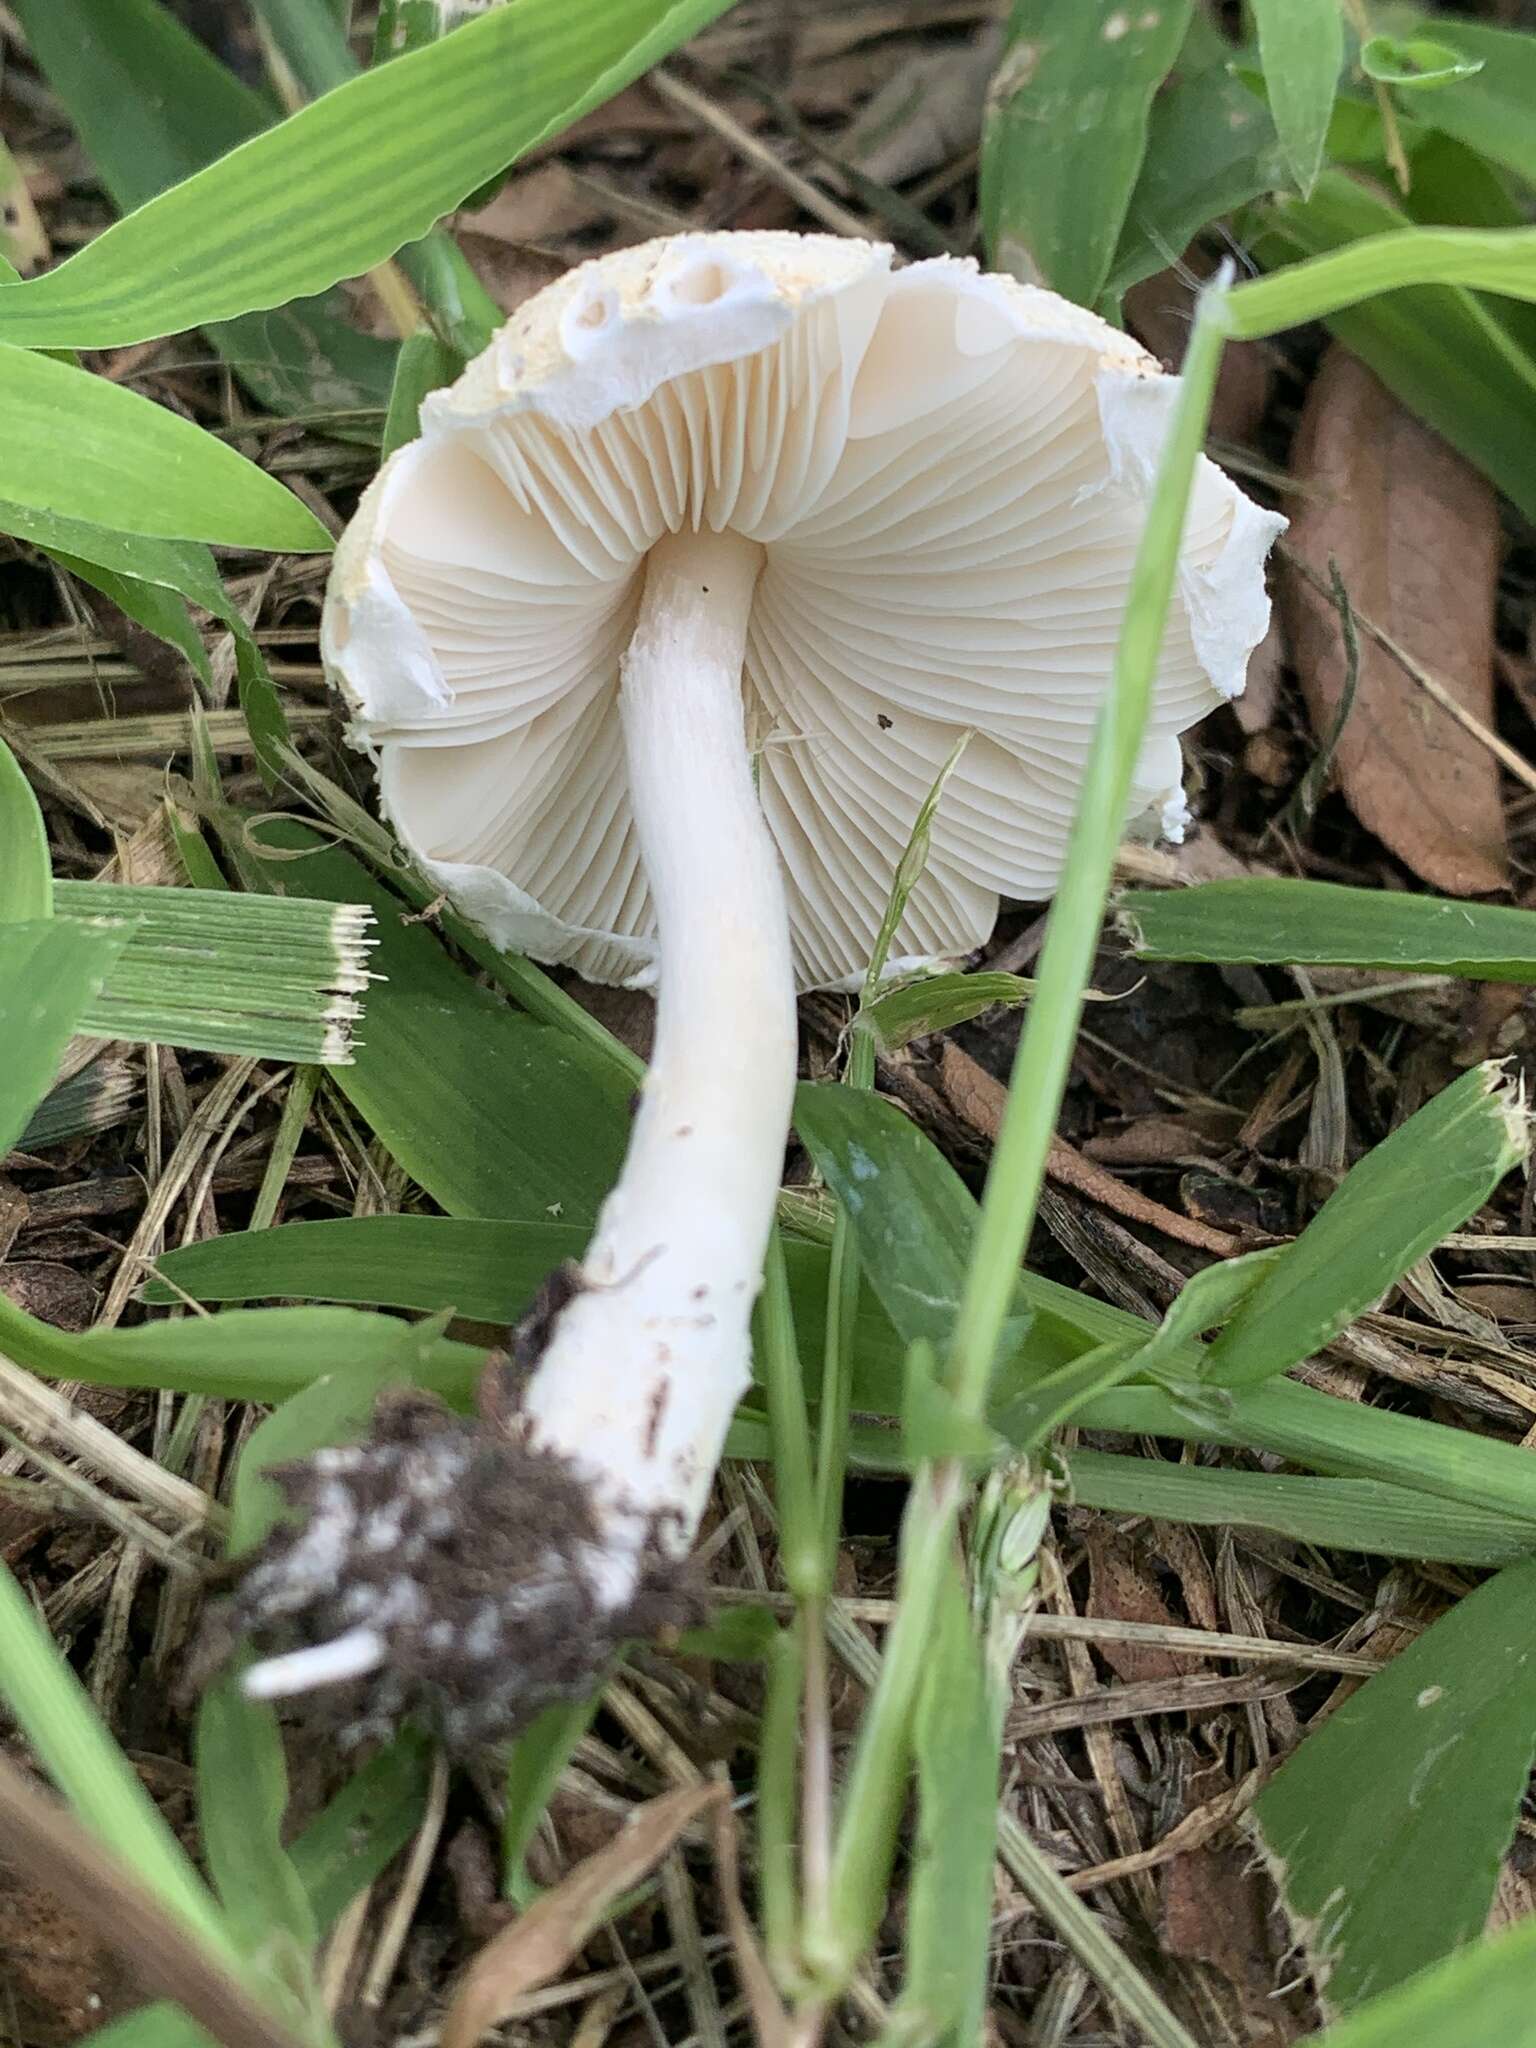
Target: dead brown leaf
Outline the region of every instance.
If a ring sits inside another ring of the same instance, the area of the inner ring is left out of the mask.
[[[1295,1987],[1279,1992],[1286,1976],[1284,1944],[1275,1926],[1270,1883],[1245,1843],[1230,1843],[1221,1846],[1203,1845],[1175,1858],[1167,1867],[1162,1890],[1162,1940],[1168,1954],[1205,1964],[1220,1979],[1220,2000],[1231,2038],[1244,2040],[1254,2048],[1284,2048],[1308,2031],[1312,2016],[1304,2010],[1303,1994]]]
[[[1178,1625],[1149,1572],[1142,1565],[1129,1538],[1097,1518],[1084,1531],[1089,1561],[1090,1587],[1085,1612],[1093,1618],[1172,1626]],[[1104,1640],[1095,1647],[1120,1679],[1131,1682],[1159,1680],[1205,1670],[1204,1660],[1154,1645]]]
[[[1292,453],[1292,471],[1303,488],[1289,538],[1290,550],[1325,579],[1333,556],[1355,609],[1382,627],[1473,716],[1486,726],[1492,720],[1494,602],[1499,553],[1498,508],[1492,487],[1438,436],[1408,413],[1357,359],[1335,345],[1309,391]],[[1507,851],[1497,764],[1488,749],[1436,704],[1368,634],[1360,633],[1357,693],[1334,754],[1334,769],[1355,816],[1432,887],[1460,895],[1495,891],[1508,883]],[[1280,589],[1289,638],[1315,730],[1321,738],[1333,730],[1348,672],[1336,609],[1294,570],[1282,570]]]
[[[701,1811],[728,1795],[723,1785],[713,1782],[672,1791],[635,1809],[620,1835],[605,1848],[587,1859],[482,1949],[463,1976],[442,2027],[441,2048],[474,2048],[486,2031],[497,2024],[523,1994],[553,1979],[583,1946],[616,1899],[647,1875]]]

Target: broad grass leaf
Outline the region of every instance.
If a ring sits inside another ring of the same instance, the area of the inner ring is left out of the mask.
[[[0,1126],[0,1159],[15,1145],[50,1086],[66,1046],[91,997],[97,993],[127,943],[127,930],[104,931],[82,928],[60,919],[0,924]]]
[[[796,1091],[795,1126],[825,1180],[841,1203],[853,1229],[863,1270],[899,1335],[909,1343],[920,1338],[944,1356],[962,1288],[976,1217],[976,1204],[956,1172],[927,1136],[894,1106],[868,1091],[805,1083]],[[1014,1349],[1029,1318],[1021,1306],[1005,1337],[1004,1352]]]
[[[1280,147],[1268,106],[1222,66],[1171,82],[1153,101],[1144,158],[1105,285],[1107,294],[1119,294],[1177,259],[1202,228],[1282,184],[1284,174]]]
[[[182,650],[199,674],[207,679],[208,663],[201,637],[173,598],[176,593],[226,624],[234,634],[241,699],[259,753],[268,746],[271,736],[256,712],[266,712],[267,692],[276,701],[265,662],[252,632],[226,590],[207,545],[124,532],[36,507],[0,502],[0,529],[31,542],[122,605],[131,615]],[[285,735],[287,729],[278,712],[275,730]]]
[[[92,2033],[80,2044],[80,2048],[220,2048],[215,2039],[180,2009],[162,2002],[144,2007]]]
[[[1478,1944],[1459,1951],[1410,1977],[1401,1985],[1360,2007],[1349,2017],[1319,2035],[1307,2036],[1306,2048],[1436,2048],[1536,2048],[1536,2010],[1530,1991],[1536,1979],[1536,1920],[1528,1918]]]
[[[1404,1558],[1484,1567],[1507,1564],[1536,1553],[1536,1524],[1442,1499],[1408,1487],[1375,1481],[1257,1472],[1075,1448],[1066,1454],[1073,1499],[1082,1506],[1215,1528],[1242,1527],[1266,1530],[1291,1541]]]
[[[370,1372],[383,1359],[397,1359],[403,1326],[397,1318],[340,1307],[234,1310],[218,1316],[67,1334],[26,1314],[0,1294],[0,1346],[14,1361],[46,1377],[78,1379],[91,1384],[174,1390],[239,1400],[281,1402],[329,1372],[341,1379]],[[433,1339],[414,1375],[416,1382],[457,1406],[468,1406],[486,1354],[473,1347],[440,1337]]]
[[[1190,0],[1170,0],[1155,9],[1085,7],[1080,0],[1016,0],[989,95],[982,142],[981,201],[989,262],[1026,282],[1041,283],[1082,304],[1094,304],[1105,284],[1121,237],[1147,143],[1148,114],[1152,99],[1177,56],[1192,14]]]
[[[420,434],[420,402],[432,391],[451,382],[463,366],[463,359],[430,329],[423,326],[402,343],[391,388],[380,453],[381,461]]]
[[[1335,344],[1309,387],[1290,460],[1299,491],[1286,547],[1326,583],[1335,561],[1353,608],[1382,627],[1479,722],[1493,724],[1495,602],[1502,549],[1497,497],[1484,476],[1392,396],[1369,368]],[[1319,745],[1339,729],[1331,763],[1354,815],[1431,886],[1455,894],[1487,894],[1507,885],[1508,865],[1499,765],[1486,747],[1426,694],[1386,650],[1361,631],[1352,702],[1343,628],[1336,606],[1288,562],[1281,562],[1279,589],[1290,645]]]
[[[942,973],[907,981],[876,996],[857,1016],[854,1029],[872,1031],[881,1050],[892,1050],[975,1017],[994,1007],[1018,1005],[1027,1000],[1034,984],[1024,977],[1003,973]]]
[[[1117,900],[1121,926],[1140,958],[1215,963],[1288,964],[1376,968],[1389,973],[1449,974],[1477,980],[1536,984],[1536,914],[1526,909],[1291,879],[1259,878],[1206,884],[1184,891],[1127,891]]]
[[[55,914],[78,930],[118,929],[127,941],[100,990],[90,997],[78,1020],[81,1031],[105,1038],[324,1064],[345,1062],[368,962],[366,923],[358,909],[210,889],[64,881],[55,884]]]
[[[607,0],[573,7],[570,0],[519,0],[466,23],[454,34],[341,85],[126,217],[44,278],[0,288],[0,336],[30,346],[111,347],[282,304],[372,268],[420,235],[518,155],[616,92],[723,10],[727,0]]]
[[[109,196],[121,213],[134,210],[280,119],[280,110],[273,101],[242,84],[179,24],[160,0],[20,0],[17,8],[32,52],[69,117]],[[209,340],[255,398],[278,414],[382,408],[388,399],[396,347],[351,326],[340,291],[206,327]]]
[[[288,1851],[321,1934],[327,1933],[348,1903],[380,1874],[415,1832],[424,1811],[432,1765],[433,1745],[425,1732],[410,1730],[398,1736],[360,1768],[292,1842]]]
[[[46,828],[38,802],[11,749],[0,738],[0,925],[47,920],[53,912],[53,884]]]
[[[1252,0],[1264,78],[1274,122],[1287,162],[1304,197],[1310,193],[1318,175],[1344,56],[1344,22],[1339,0]]]
[[[982,1660],[960,1574],[952,1566],[939,1593],[932,1653],[914,1717],[913,1746],[917,1794],[917,1834],[907,1896],[905,1984],[891,2020],[899,2040],[903,2023],[921,2025],[921,2039],[952,2039],[957,2045],[984,2039],[991,1928],[997,1797],[998,1753]]]
[[[245,1698],[234,1675],[226,1673],[205,1689],[199,1701],[194,1728],[194,1758],[197,1775],[199,1831],[206,1864],[232,1933],[246,1954],[297,1992],[302,1987],[314,1999],[308,1968],[319,1933],[308,1895],[281,1841],[280,1830],[288,1803],[288,1773],[274,1711]]]
[[[204,1303],[282,1298],[435,1311],[449,1305],[464,1317],[493,1322],[512,1322],[527,1308],[540,1282],[564,1259],[580,1257],[589,1234],[583,1225],[539,1219],[527,1222],[392,1214],[299,1221],[258,1233],[228,1233],[161,1254],[155,1265],[173,1284],[149,1279],[142,1298],[156,1305],[173,1305],[184,1291]]]
[[[1257,221],[1248,246],[1266,270],[1339,251],[1338,266],[1273,275],[1232,292],[1238,332],[1249,336],[1323,317],[1336,337],[1373,370],[1404,405],[1492,479],[1529,517],[1536,517],[1536,362],[1470,286],[1536,298],[1536,231],[1417,231],[1418,239],[1397,250],[1387,245],[1412,232],[1404,215],[1386,199],[1337,172],[1324,172],[1309,200],[1272,208]],[[1446,283],[1416,281],[1412,270],[1399,290],[1400,263],[1422,266],[1418,275],[1454,279]]]
[[[257,860],[266,885],[281,891],[371,906],[380,943],[370,964],[383,978],[369,992],[367,1033],[337,1081],[401,1166],[446,1210],[464,1217],[524,1217],[588,1227],[619,1171],[628,1137],[630,1085],[613,1064],[573,1038],[534,1021],[479,986],[453,962],[427,925],[407,921],[408,907],[356,861],[290,820],[271,820],[261,828],[261,844],[277,856]]]
[[[1375,81],[1412,92],[1437,91],[1448,85],[1473,77],[1484,68],[1484,59],[1465,55],[1434,38],[1375,35],[1361,46],[1359,62],[1364,75]]]
[[[1272,1454],[1316,1472],[1379,1480],[1506,1516],[1531,1528],[1531,1548],[1536,1547],[1536,1462],[1522,1448],[1480,1434],[1329,1396],[1295,1383],[1283,1382],[1233,1391],[1222,1423],[1158,1388],[1123,1386],[1088,1400],[1075,1417],[1083,1428],[1140,1436],[1165,1436],[1192,1444],[1240,1447]]]
[[[1000,1387],[991,1418],[995,1429],[1020,1452],[1035,1453],[1091,1398],[1132,1377],[1145,1342],[1136,1336],[1117,1337],[1086,1351],[1033,1382],[1025,1392],[1011,1395]]]
[[[208,547],[199,543],[147,537],[29,506],[0,502],[0,531],[8,532],[52,554],[73,556],[113,575],[174,590],[221,619],[234,610]]]
[[[908,1346],[902,1414],[902,1448],[907,1461],[914,1466],[923,1461],[951,1458],[982,1465],[994,1464],[1007,1448],[999,1433],[961,1411],[939,1377],[933,1347],[921,1337]]]
[[[525,1858],[559,1780],[576,1747],[586,1733],[601,1701],[601,1692],[595,1689],[586,1699],[553,1705],[543,1710],[513,1744],[503,1783],[501,1850],[506,1894],[521,1907],[534,1903],[540,1889],[526,1871]]]
[[[199,678],[211,688],[214,678],[202,637],[191,619],[186,603],[177,593],[155,582],[140,582],[60,549],[50,548],[44,550],[61,566],[101,594],[138,625],[180,653]]]
[[[1199,1377],[1206,1386],[1243,1386],[1288,1370],[1321,1347],[1378,1299],[1388,1286],[1486,1200],[1503,1176],[1526,1157],[1529,1142],[1524,1110],[1491,1063],[1462,1075],[1360,1160],[1294,1243],[1273,1260],[1206,1353]]]
[[[0,408],[6,423],[0,443],[0,496],[25,506],[136,533],[275,551],[316,552],[330,549],[330,534],[293,493],[230,447],[184,418],[119,385],[26,348],[0,344]]]
[[[1322,1978],[1324,2004],[1334,2014],[1349,2012],[1478,1936],[1486,1921],[1536,1749],[1536,1644],[1529,1621],[1536,1596],[1536,1559],[1510,1567],[1463,1599],[1315,1729],[1262,1792],[1253,1811],[1259,1838],[1275,1872],[1291,1919]]]
[[[590,1233],[585,1226],[544,1220],[510,1221],[412,1215],[296,1221],[262,1233],[230,1233],[163,1253],[155,1264],[167,1280],[148,1279],[142,1299],[157,1306],[172,1306],[186,1293],[205,1303],[274,1299],[335,1302],[434,1311],[450,1305],[465,1318],[511,1324],[528,1308],[541,1281],[564,1259],[580,1257]],[[859,1406],[895,1414],[900,1405],[905,1348],[868,1286],[861,1293],[853,1336]],[[784,1245],[797,1331],[804,1356],[819,1357],[825,1334],[828,1250],[820,1245],[788,1239]]]

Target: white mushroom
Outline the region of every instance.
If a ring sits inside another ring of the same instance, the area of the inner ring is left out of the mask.
[[[692,1541],[732,1411],[749,1379],[749,1320],[781,1172],[796,1066],[795,987],[857,985],[918,809],[962,731],[972,735],[933,826],[931,855],[897,933],[892,968],[959,958],[988,937],[1002,895],[1040,899],[1056,882],[1175,384],[1127,337],[1053,295],[945,258],[893,270],[890,249],[824,235],[684,234],[590,262],[527,303],[456,385],[426,401],[421,438],[389,460],[341,544],[326,605],[325,659],[378,766],[383,809],[418,862],[495,941],[602,981],[659,986],[656,1046],[623,1172],[525,1396],[529,1442],[570,1459],[590,1493],[598,1535],[580,1559],[599,1607],[622,1610],[649,1555],[681,1555]],[[1135,800],[1169,830],[1183,818],[1178,733],[1242,686],[1247,656],[1268,622],[1262,560],[1281,523],[1202,462]]]

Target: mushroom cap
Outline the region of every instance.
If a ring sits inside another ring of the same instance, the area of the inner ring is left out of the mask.
[[[1001,895],[1038,900],[1055,887],[1097,712],[1111,671],[1129,576],[1177,381],[1124,334],[1053,294],[945,257],[893,270],[890,248],[831,236],[738,232],[674,235],[588,262],[526,303],[452,387],[426,399],[420,439],[396,452],[369,488],[339,548],[324,609],[324,659],[353,712],[352,738],[377,758],[384,813],[425,869],[496,942],[604,981],[646,985],[656,970],[654,915],[628,803],[617,686],[652,544],[668,531],[727,528],[763,545],[741,687],[763,812],[782,860],[800,985],[853,986],[861,978],[917,813],[961,733],[972,733],[933,821],[930,856],[895,937],[892,970],[965,955],[988,937]],[[1248,655],[1268,625],[1262,560],[1282,523],[1201,460],[1132,808],[1176,832],[1184,817],[1178,733],[1242,687]]]

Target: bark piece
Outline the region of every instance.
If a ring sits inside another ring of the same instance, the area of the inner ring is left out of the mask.
[[[1438,436],[1408,413],[1361,362],[1335,345],[1309,391],[1292,453],[1292,471],[1300,487],[1288,550],[1327,580],[1329,556],[1335,557],[1354,608],[1386,631],[1485,725],[1492,721],[1494,604],[1499,552],[1498,506],[1493,488]],[[1334,755],[1334,770],[1355,816],[1432,887],[1458,895],[1496,891],[1508,883],[1507,850],[1497,765],[1487,749],[1430,700],[1385,650],[1361,633],[1357,692]],[[1279,584],[1286,627],[1314,728],[1321,740],[1331,731],[1345,690],[1347,664],[1336,608],[1292,570],[1284,569]]]

